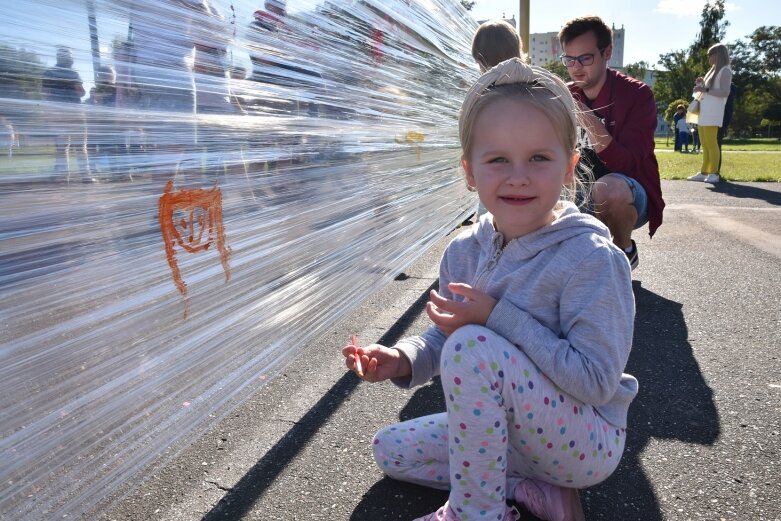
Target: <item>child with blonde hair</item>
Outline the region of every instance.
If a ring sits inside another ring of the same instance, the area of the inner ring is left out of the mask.
[[[472,43],[472,54],[482,73],[501,62],[516,57],[525,60],[522,39],[514,27],[504,20],[489,20],[481,24],[475,33]]]
[[[426,310],[434,325],[421,335],[404,339],[392,347],[345,345],[346,365],[368,382],[388,381],[405,388],[421,385],[440,374],[448,411],[383,427],[374,437],[373,446],[376,463],[389,477],[449,491],[448,501],[441,508],[417,521],[515,520],[519,513],[505,501],[520,503],[540,519],[562,521],[585,519],[576,490],[602,482],[616,469],[624,449],[628,406],[637,392],[637,380],[623,372],[632,344],[634,309],[630,265],[624,253],[612,243],[608,227],[561,196],[572,192],[578,158],[577,108],[566,86],[557,76],[516,59],[507,60],[486,72],[467,93],[460,115],[459,130],[466,183],[476,191],[489,212],[450,243],[441,261],[439,291],[432,291]]]

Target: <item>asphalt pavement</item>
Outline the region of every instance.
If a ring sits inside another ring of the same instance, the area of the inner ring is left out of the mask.
[[[588,520],[781,520],[781,183],[721,183],[715,186],[681,180],[662,183],[667,206],[663,225],[651,241],[645,227],[635,234],[641,263],[632,275],[637,308],[633,350],[626,370],[640,380],[640,392],[630,409],[627,449],[617,472],[603,483],[581,493]],[[436,284],[439,257],[448,240],[443,240],[406,270],[403,276],[302,350],[300,356],[288,369],[180,454],[126,488],[100,520],[286,520],[374,521],[409,520],[437,509],[446,499],[445,493],[384,478],[372,460],[370,442],[375,431],[389,423],[445,409],[439,381],[406,392],[389,384],[366,384],[345,369],[340,349],[354,332],[362,342],[389,343],[427,327],[424,307],[428,289]]]

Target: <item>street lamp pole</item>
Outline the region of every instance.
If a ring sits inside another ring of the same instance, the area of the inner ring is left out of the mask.
[[[520,0],[519,13],[519,31],[524,47],[524,51],[528,54],[530,49],[529,28],[530,0]]]

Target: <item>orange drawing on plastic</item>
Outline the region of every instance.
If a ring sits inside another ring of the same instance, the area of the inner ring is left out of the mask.
[[[174,193],[172,180],[166,184],[165,190],[159,201],[159,221],[168,263],[172,271],[174,282],[185,301],[184,317],[187,317],[188,309],[187,286],[182,277],[176,258],[175,246],[177,245],[189,253],[197,253],[206,250],[215,242],[225,274],[226,283],[230,278],[230,268],[228,262],[230,251],[226,246],[222,215],[221,192],[216,185],[211,189],[180,189]]]

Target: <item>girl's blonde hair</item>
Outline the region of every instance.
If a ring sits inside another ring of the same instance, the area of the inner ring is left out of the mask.
[[[716,57],[716,61],[706,74],[704,78],[705,87],[712,88],[717,74],[724,67],[728,67],[730,63],[728,48],[723,43],[716,43],[708,49],[708,55],[714,54]]]
[[[581,116],[576,104],[567,86],[559,77],[543,68],[528,65],[518,58],[513,58],[500,63],[483,74],[467,92],[459,116],[459,136],[462,149],[462,159],[468,160],[471,153],[473,142],[473,130],[477,117],[490,104],[501,99],[509,99],[528,103],[546,115],[557,133],[557,137],[566,150],[573,154],[577,153],[579,146],[578,136]],[[567,198],[573,201],[576,189],[585,190],[588,184],[582,178],[590,179],[591,173],[580,161],[577,173],[574,177],[576,186],[569,187]],[[535,132],[535,128],[528,131]]]

